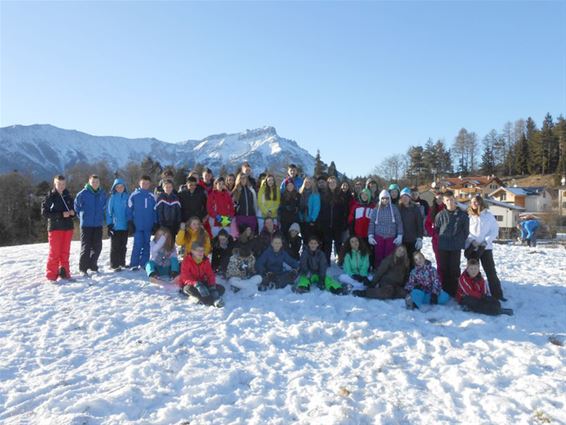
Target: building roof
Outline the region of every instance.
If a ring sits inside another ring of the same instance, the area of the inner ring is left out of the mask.
[[[462,187],[466,184],[471,184],[475,186],[485,186],[493,182],[495,182],[500,185],[503,185],[503,183],[498,177],[491,175],[493,176],[480,176],[452,177],[440,179],[438,185],[442,186],[443,185],[450,188],[458,188]]]
[[[516,206],[516,205],[504,202],[489,198],[485,197],[487,198],[484,198],[485,202],[491,205],[498,206],[512,210],[522,211],[526,211],[524,207]]]
[[[518,187],[514,186],[512,187],[501,187],[497,189],[490,193],[490,196],[499,191],[502,190],[512,193],[517,196],[538,196],[547,189],[544,187]]]

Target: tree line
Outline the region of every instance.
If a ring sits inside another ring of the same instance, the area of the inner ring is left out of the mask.
[[[477,174],[505,176],[522,176],[532,174],[556,175],[556,184],[566,173],[566,121],[562,115],[555,119],[547,112],[540,129],[531,117],[505,123],[501,130],[493,129],[481,138],[476,133],[465,128],[460,129],[450,146],[442,138],[435,142],[430,138],[422,145],[411,145],[405,154],[398,154],[387,157],[375,168],[374,173],[386,181],[398,181],[414,185],[430,182],[438,176],[455,174],[464,176]]]

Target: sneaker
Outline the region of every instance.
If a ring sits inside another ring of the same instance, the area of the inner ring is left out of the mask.
[[[90,276],[88,272],[89,271],[83,271],[80,273],[82,277],[87,278],[91,277]]]
[[[415,305],[413,301],[411,296],[409,295],[408,294],[405,298],[405,304],[407,309],[412,310],[415,308]]]
[[[113,272],[120,272],[122,271],[122,267],[119,266],[115,268],[114,267]]]
[[[135,272],[140,270],[140,266],[132,266],[131,268],[130,266],[130,271]]]

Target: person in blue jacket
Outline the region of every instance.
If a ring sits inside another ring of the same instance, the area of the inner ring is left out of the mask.
[[[79,270],[83,276],[88,276],[88,269],[97,274],[98,270],[98,260],[102,247],[102,234],[107,200],[106,194],[100,187],[100,178],[96,175],[91,175],[88,182],[83,189],[78,193],[74,203],[74,208],[80,219],[80,228],[81,248],[79,264]]]
[[[317,220],[320,212],[321,202],[321,198],[316,185],[315,185],[310,177],[305,177],[302,185],[299,190],[301,196],[299,218],[301,229],[301,235],[306,244],[311,235],[318,235],[319,231],[318,232]]]
[[[157,197],[156,209],[157,213],[157,219],[160,226],[168,228],[173,236],[174,239],[177,234],[181,223],[181,205],[177,194],[173,192],[174,186],[172,180],[165,180],[162,184],[162,192]]]
[[[257,289],[263,291],[270,289],[278,289],[283,288],[289,284],[292,284],[297,277],[297,270],[299,266],[299,262],[291,257],[283,248],[283,242],[281,234],[277,234],[272,240],[270,247],[261,254],[255,264],[256,272],[262,276],[262,282]],[[285,265],[291,270],[285,270]]]
[[[289,181],[293,182],[297,190],[302,187],[303,180],[298,174],[298,167],[294,164],[290,164],[288,167],[287,176],[283,180],[280,186],[281,195],[285,192],[286,186]]]
[[[535,247],[537,242],[536,234],[536,230],[540,227],[540,223],[537,219],[533,217],[522,221],[520,224],[521,236],[521,240],[524,244],[525,241],[528,245],[528,246]]]
[[[129,194],[124,180],[120,178],[116,178],[112,186],[111,193],[108,203],[107,212],[107,226],[108,234],[111,239],[110,260],[111,268],[115,271],[120,271],[126,267],[126,253],[128,237],[128,217],[127,215]]]
[[[157,214],[155,209],[156,203],[155,197],[150,190],[151,180],[149,176],[145,175],[140,178],[139,187],[130,196],[128,200],[128,216],[129,224],[133,227],[134,235],[134,243],[131,256],[130,265],[131,270],[135,271],[140,269],[140,267],[145,267],[150,258],[150,242],[152,233],[157,226]]]

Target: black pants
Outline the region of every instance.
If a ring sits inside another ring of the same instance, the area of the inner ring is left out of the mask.
[[[272,273],[268,275],[266,274],[261,277],[263,277],[260,290],[270,289],[268,288],[280,289],[285,287],[289,284],[291,284],[296,280],[297,276],[297,272],[293,271],[286,271],[278,274]]]
[[[343,229],[338,229],[326,228],[321,230],[322,234],[323,250],[326,256],[327,262],[330,267],[330,260],[332,251],[333,243],[335,250],[335,256],[338,257],[340,253],[342,247],[343,241],[342,237]]]
[[[494,297],[490,296],[486,296],[480,299],[468,296],[464,296],[461,301],[461,305],[466,306],[470,310],[474,312],[489,315],[497,315],[501,314],[501,306],[499,301]]]
[[[480,258],[481,264],[485,272],[488,282],[491,295],[498,300],[503,299],[503,294],[500,280],[498,278],[493,257],[493,250],[484,250],[482,255]]]
[[[110,263],[113,269],[126,266],[126,253],[128,238],[128,229],[123,231],[114,231],[114,234],[111,238]]]
[[[439,257],[442,270],[441,275],[443,279],[442,286],[444,291],[452,297],[455,297],[458,285],[458,281],[460,274],[460,266],[461,250],[447,251],[443,250],[439,250]]]
[[[85,272],[89,270],[96,271],[98,270],[97,262],[102,249],[102,227],[81,227],[81,232],[80,236],[81,240],[81,248],[79,265],[79,269],[81,272]]]
[[[194,285],[188,285],[184,287],[182,292],[188,296],[197,298],[201,303],[205,305],[210,306],[214,304],[215,298],[211,295],[203,297],[201,295]],[[221,285],[216,284],[214,287],[218,293],[218,296],[222,296],[225,292],[225,288]]]

